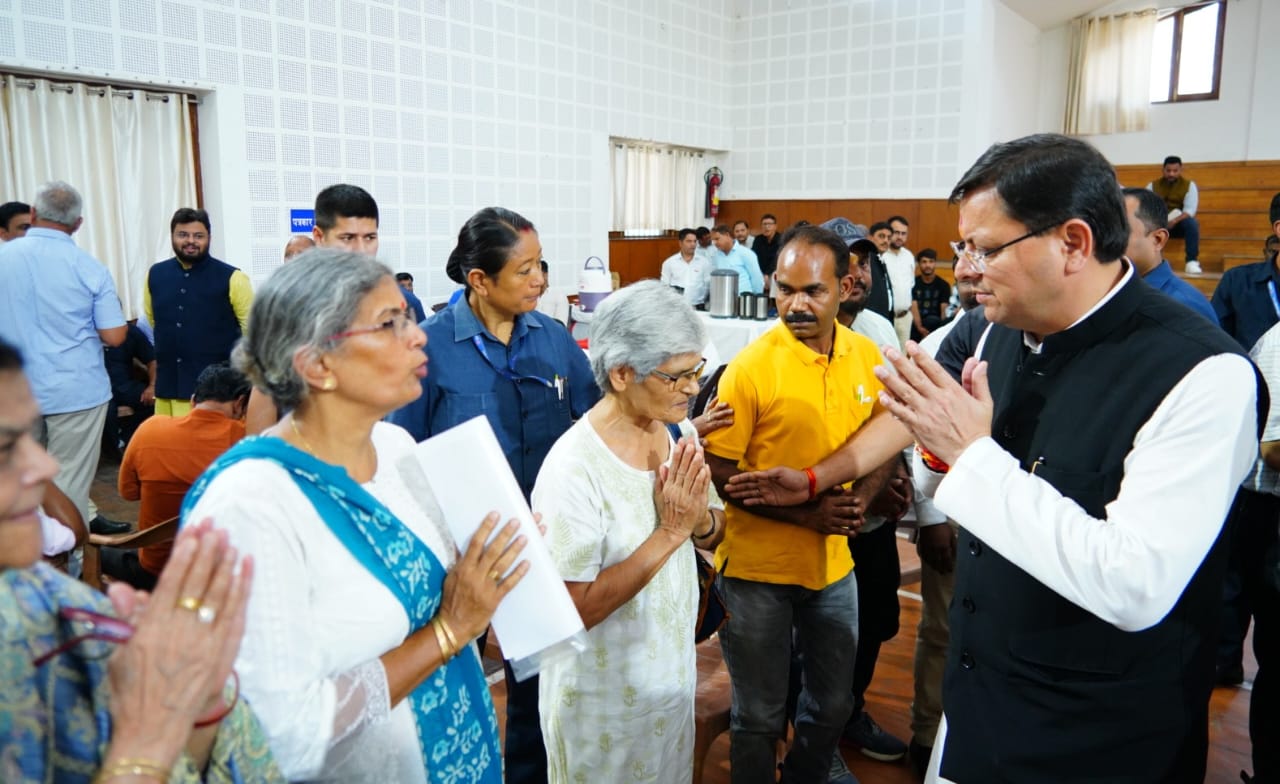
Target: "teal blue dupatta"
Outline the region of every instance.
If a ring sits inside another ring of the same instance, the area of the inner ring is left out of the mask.
[[[229,466],[246,459],[270,460],[288,472],[332,532],[350,553],[399,600],[410,620],[410,629],[425,628],[440,604],[446,570],[427,546],[380,502],[349,477],[344,469],[327,464],[273,436],[244,439],[211,465],[188,492],[181,510],[182,525],[213,479]],[[408,698],[416,720],[419,742],[430,781],[442,784],[501,784],[503,779],[497,720],[486,680],[474,647],[468,645],[452,661],[433,672]]]

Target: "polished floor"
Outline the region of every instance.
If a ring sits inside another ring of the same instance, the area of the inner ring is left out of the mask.
[[[909,708],[912,690],[912,659],[919,613],[918,584],[909,584],[901,592],[901,633],[882,647],[875,677],[867,696],[870,713],[885,730],[904,739],[909,738]],[[1243,687],[1215,689],[1210,706],[1211,746],[1206,781],[1210,784],[1237,784],[1240,771],[1249,769],[1248,711],[1249,689],[1256,666],[1251,654],[1246,654],[1245,679]],[[844,748],[842,753],[861,784],[914,784],[917,780],[905,763],[883,763],[866,758],[852,748]],[[117,463],[104,459],[91,493],[104,516],[120,520],[136,520],[137,504],[121,500],[115,489]],[[706,759],[702,784],[729,784],[729,736],[726,732],[712,746]],[[505,687],[499,674],[493,687],[493,695],[500,719],[505,715]]]

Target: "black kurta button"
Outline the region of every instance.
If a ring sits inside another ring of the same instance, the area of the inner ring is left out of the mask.
[[[975,660],[967,650],[961,653],[960,658],[960,663],[963,668],[967,670],[972,670],[975,665]]]
[[[972,614],[976,611],[976,605],[971,597],[966,596],[962,600],[961,605],[963,609]]]
[[[977,557],[981,555],[983,549],[981,543],[975,539],[971,539],[969,543],[969,551],[972,556]]]

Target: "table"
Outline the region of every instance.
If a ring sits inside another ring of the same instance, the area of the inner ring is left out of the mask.
[[[697,314],[706,327],[709,340],[706,356],[709,369],[713,369],[722,364],[726,364],[740,351],[762,334],[777,324],[777,317],[762,321],[734,318],[713,318],[704,311]]]

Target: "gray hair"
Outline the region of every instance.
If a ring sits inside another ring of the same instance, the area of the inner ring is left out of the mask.
[[[47,183],[40,187],[33,200],[32,206],[38,218],[68,227],[73,227],[82,215],[82,198],[76,189],[64,182],[55,180]]]
[[[670,287],[656,280],[647,280],[630,285],[611,294],[597,307],[592,318],[590,340],[590,362],[596,382],[604,393],[610,393],[609,371],[619,367],[630,367],[639,379],[643,379],[674,356],[691,353],[701,354],[707,344],[706,329],[691,305]]]
[[[246,332],[233,351],[232,361],[260,389],[269,394],[281,412],[295,409],[307,396],[308,386],[293,365],[299,351],[324,352],[336,344],[330,337],[349,328],[364,298],[392,273],[388,267],[365,255],[336,249],[316,248],[302,253],[276,270],[255,295]]]

